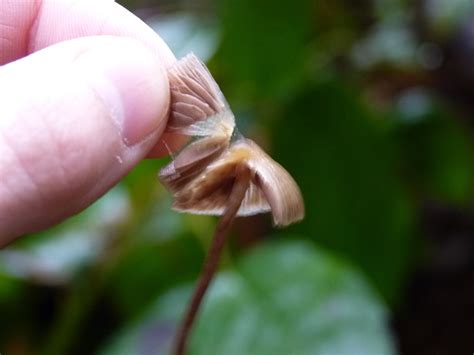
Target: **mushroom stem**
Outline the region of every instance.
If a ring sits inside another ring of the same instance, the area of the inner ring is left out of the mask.
[[[250,183],[250,172],[246,167],[242,166],[236,169],[236,175],[224,214],[222,215],[216,228],[211,248],[207,256],[197,285],[192,296],[192,298],[178,331],[173,354],[178,355],[185,355],[187,342],[194,322],[205,294],[217,270],[223,249],[226,243],[230,228],[244,198]]]

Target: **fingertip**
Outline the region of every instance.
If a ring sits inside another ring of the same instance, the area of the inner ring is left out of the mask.
[[[59,42],[88,36],[107,35],[132,38],[139,41],[149,48],[162,63],[167,67],[171,66],[176,60],[171,50],[159,35],[144,22],[130,11],[114,1],[54,0],[42,0],[42,5],[31,40],[30,47],[33,52]]]
[[[166,73],[160,60],[145,46],[135,40],[125,38],[100,36],[83,38],[54,45],[20,60],[0,67],[0,93],[3,100],[0,106],[0,178],[0,215],[8,220],[4,224],[0,218],[0,235],[10,238],[25,233],[45,228],[87,207],[121,179],[157,144],[166,125],[169,100],[169,90]]]
[[[133,146],[142,142],[152,135],[157,136],[161,135],[166,125],[169,102],[169,91],[168,78],[164,66],[154,54],[153,52],[136,40],[121,38],[112,38],[102,46],[97,47],[80,56],[77,63],[90,83],[109,107],[112,116],[119,126],[124,143],[128,146]]]
[[[90,36],[106,35],[133,38],[139,41],[149,48],[168,68],[176,60],[172,52],[160,36],[138,17],[119,4],[113,1],[55,0],[32,0],[30,1],[0,1],[0,65],[8,63],[55,44],[74,39]]]

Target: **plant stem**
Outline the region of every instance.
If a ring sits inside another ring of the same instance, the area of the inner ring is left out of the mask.
[[[197,285],[192,296],[192,298],[181,324],[176,338],[174,350],[174,355],[184,355],[189,335],[205,294],[217,270],[222,252],[226,242],[229,230],[242,202],[250,182],[250,172],[245,168],[236,170],[243,170],[238,172],[229,197],[227,206],[216,228],[211,248],[207,256]]]

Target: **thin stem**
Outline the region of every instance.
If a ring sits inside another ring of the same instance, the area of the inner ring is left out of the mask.
[[[175,344],[174,355],[184,355],[190,332],[204,296],[217,270],[221,255],[226,242],[231,225],[239,209],[250,182],[250,172],[246,169],[242,169],[243,171],[238,173],[231,191],[226,209],[217,226],[211,248],[207,256],[197,285],[192,296],[192,298],[179,329]]]

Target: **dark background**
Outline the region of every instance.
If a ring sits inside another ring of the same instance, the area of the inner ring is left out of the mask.
[[[192,340],[191,354],[471,354],[474,350],[474,138],[474,3],[470,0],[385,0],[277,1],[273,0],[173,1],[130,0],[120,2],[156,29],[180,58],[191,50],[206,61],[234,110],[241,130],[260,144],[293,175],[303,191],[307,213],[304,222],[281,231],[273,230],[269,216],[258,216],[237,220],[218,280],[208,298]],[[171,199],[155,177],[166,161],[143,161],[121,184],[82,214],[53,229],[18,242],[0,252],[0,352],[7,355],[28,354],[165,354],[191,284],[197,277],[215,225],[214,217],[180,215],[170,210]]]

